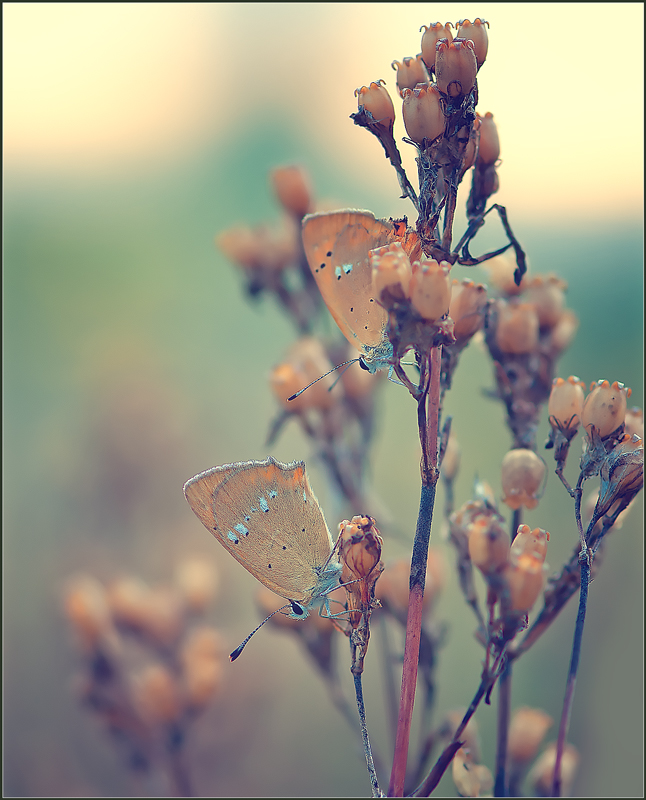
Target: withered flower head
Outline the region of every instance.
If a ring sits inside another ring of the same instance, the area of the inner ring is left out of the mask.
[[[460,748],[456,753],[452,762],[452,776],[460,797],[475,797],[488,796],[484,794],[492,789],[494,783],[492,773],[485,765],[477,764],[468,748]]]
[[[192,610],[198,612],[204,611],[208,604],[212,600],[217,588],[217,576],[213,564],[202,558],[194,557],[183,560],[178,566],[175,573],[175,583],[179,590],[186,605]]]
[[[488,48],[488,37],[487,28],[489,24],[487,21],[480,18],[475,18],[472,24],[468,19],[459,20],[457,28],[456,38],[460,38],[473,41],[474,45],[478,68],[479,69],[486,59]]]
[[[511,248],[501,254],[483,262],[482,265],[488,273],[491,284],[503,295],[508,297],[512,296],[516,296],[522,293],[527,285],[528,273],[523,276],[520,286],[517,286],[514,280],[514,274],[517,267],[514,251]]]
[[[419,29],[424,31],[421,41],[422,58],[429,70],[433,70],[435,66],[436,54],[436,44],[439,39],[445,39],[450,43],[453,39],[453,35],[451,29],[452,25],[449,21],[443,25],[438,21],[427,26],[424,25]]]
[[[303,168],[295,165],[278,167],[270,171],[270,178],[275,194],[284,209],[299,219],[312,211],[312,192],[309,177]]]
[[[450,98],[455,99],[468,95],[474,85],[478,68],[474,43],[469,39],[460,39],[456,38],[451,43],[444,39],[438,40],[436,44],[436,52],[435,69],[438,89]]]
[[[492,112],[486,112],[484,117],[480,117],[480,139],[477,159],[478,164],[487,165],[495,164],[500,155],[500,146],[497,128],[493,116]]]
[[[588,433],[592,425],[594,425],[600,437],[604,438],[616,430],[624,421],[627,408],[627,399],[632,394],[631,389],[616,381],[610,384],[606,379],[591,383],[590,392],[583,403],[581,422]]]
[[[513,761],[523,765],[534,758],[542,741],[554,720],[543,710],[524,706],[517,709],[512,716],[508,734],[508,754]]]
[[[333,367],[321,342],[313,337],[301,337],[289,350],[285,361],[273,368],[270,374],[270,385],[274,394],[284,408],[291,412],[302,412],[310,409],[323,410],[331,408],[337,400],[337,395],[330,391],[335,379],[333,375],[326,375]],[[288,398],[314,381],[318,381],[289,403]]]
[[[569,376],[567,380],[558,377],[553,380],[551,393],[548,402],[548,411],[550,424],[554,427],[563,430],[575,430],[580,424],[584,398],[585,384],[575,376]]]
[[[547,275],[537,275],[527,280],[524,295],[525,301],[533,304],[537,313],[541,330],[553,328],[560,320],[563,312],[565,300],[565,291],[567,287],[567,283],[556,275],[552,273]]]
[[[622,500],[628,502],[643,488],[644,454],[643,440],[636,434],[631,435],[626,433],[606,457],[603,462],[600,469],[600,490],[594,514],[597,519],[606,514],[617,501]]]
[[[454,321],[454,334],[457,341],[463,343],[469,340],[482,326],[484,318],[484,311],[487,300],[487,294],[486,287],[482,284],[475,284],[474,280],[464,279],[460,282],[453,280],[449,311],[449,315]]]
[[[482,516],[468,526],[468,545],[469,553],[472,563],[476,566],[486,575],[494,573],[501,569],[508,561],[510,547],[508,534],[495,518],[489,518]]]
[[[535,508],[538,504],[539,494],[545,475],[546,468],[544,463],[536,453],[531,450],[523,448],[511,449],[503,458],[501,470],[501,479],[504,496],[503,501],[511,508],[515,510],[524,505],[529,509]]]
[[[339,556],[343,567],[341,581],[345,585],[350,624],[354,629],[358,626],[364,613],[371,611],[375,604],[375,585],[384,568],[381,555],[383,541],[371,517],[356,516],[349,520],[343,520],[339,525]]]
[[[554,771],[556,760],[556,742],[551,742],[544,751],[531,769],[528,777],[537,797],[551,797]],[[575,777],[579,761],[579,753],[573,745],[566,744],[563,752],[561,764],[561,795],[565,797],[570,796],[570,790]]]
[[[440,93],[435,85],[426,86],[422,85],[411,88],[404,88],[401,93],[403,99],[402,112],[405,126],[410,139],[421,145],[426,141],[430,143],[444,132],[445,124],[445,119],[440,100]]]
[[[405,57],[402,62],[396,60],[392,62],[392,68],[396,70],[397,74],[396,81],[400,94],[405,88],[414,89],[419,83],[428,84],[430,79],[425,65],[420,53],[415,58],[409,57]]]
[[[532,530],[527,524],[521,524],[518,528],[517,533],[512,543],[510,551],[510,558],[512,561],[524,553],[528,553],[535,556],[544,562],[547,552],[547,544],[550,539],[550,534],[546,530],[537,527]]]
[[[549,340],[549,350],[552,357],[556,357],[569,347],[575,337],[579,324],[579,320],[575,312],[565,307],[556,325],[551,329]]]
[[[544,561],[536,555],[531,553],[523,553],[506,564],[504,575],[509,593],[510,611],[520,613],[528,613],[542,592],[544,583]]]
[[[448,313],[451,297],[450,264],[445,261],[439,262],[430,258],[425,258],[418,262],[414,262],[412,266],[412,275],[409,286],[409,298],[414,309],[425,319],[435,323]]]
[[[163,724],[172,722],[178,719],[183,710],[183,702],[178,684],[175,678],[167,667],[161,664],[151,664],[132,677],[133,697],[136,706],[144,719],[151,724]]]
[[[412,267],[409,259],[400,242],[394,242],[389,245],[374,249],[369,254],[369,259],[372,270],[373,289],[378,298],[387,308],[388,302],[386,297],[382,298],[382,293],[386,290],[395,300],[403,300],[408,294],[410,280],[412,276]]]
[[[496,343],[502,352],[514,355],[530,354],[537,351],[539,338],[539,325],[538,316],[533,304],[527,303],[498,301],[498,317],[496,329]]]
[[[624,425],[625,427],[625,432],[631,435],[636,433],[642,440],[644,437],[644,421],[642,409],[635,407],[626,410]]]
[[[377,584],[375,593],[377,598],[396,612],[406,613],[409,601],[410,559],[400,559],[386,565]],[[432,547],[428,550],[428,555],[423,604],[423,611],[426,612],[430,610],[435,599],[444,587],[446,580],[447,569],[442,552]]]
[[[102,640],[107,636],[112,637],[114,632],[111,613],[104,588],[98,580],[89,575],[79,575],[70,581],[66,590],[64,600],[64,606],[66,615],[74,627],[84,648],[91,650]]]
[[[358,108],[370,113],[375,121],[391,132],[394,126],[395,112],[392,100],[388,92],[385,87],[385,81],[380,80],[375,82],[371,82],[368,87],[363,86],[355,90],[355,95],[358,99]]]

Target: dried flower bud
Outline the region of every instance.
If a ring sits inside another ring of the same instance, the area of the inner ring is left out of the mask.
[[[281,228],[272,229],[263,225],[252,228],[245,226],[237,226],[224,231],[216,237],[216,244],[223,253],[233,262],[244,270],[264,270],[270,273],[279,272],[297,259],[297,240],[293,225],[286,224]]]
[[[624,421],[627,408],[627,398],[631,396],[632,391],[616,381],[610,384],[606,379],[591,383],[590,392],[584,401],[581,418],[584,427],[589,433],[591,424],[595,426],[600,437],[604,438],[616,430]]]
[[[585,384],[575,376],[569,376],[567,380],[558,377],[553,380],[551,393],[548,402],[548,411],[550,424],[554,427],[563,430],[573,430],[579,427],[583,407]]]
[[[352,576],[349,580],[366,579],[380,563],[383,540],[381,538],[371,517],[353,516],[352,521],[344,520],[339,524],[339,532],[341,536],[339,550],[341,561],[347,568]]]
[[[643,440],[636,434],[625,434],[605,458],[600,469],[600,486],[598,500],[594,512],[597,519],[607,513],[615,502],[622,500],[628,501],[638,493],[643,486],[644,454]]]
[[[564,292],[567,288],[567,283],[553,273],[545,276],[537,275],[527,281],[524,299],[534,305],[539,319],[539,325],[542,330],[552,328],[560,321],[563,311],[565,296]]]
[[[310,409],[325,410],[331,408],[336,403],[336,396],[330,390],[335,380],[334,375],[326,375],[333,367],[321,342],[313,337],[302,337],[289,349],[285,362],[273,368],[270,374],[270,386],[277,399],[289,412],[300,412]],[[314,381],[318,381],[292,401],[287,401],[290,397]]]
[[[498,346],[503,353],[519,355],[535,353],[538,347],[539,327],[538,315],[533,305],[529,303],[512,302],[508,303],[500,301],[498,305],[498,318],[496,330],[496,341]]]
[[[541,528],[535,528],[532,530],[527,524],[521,524],[518,528],[517,533],[512,543],[510,550],[510,560],[512,561],[524,554],[529,554],[537,557],[539,560],[544,561],[547,553],[547,544],[550,538],[550,533]]]
[[[518,764],[524,764],[534,758],[543,739],[553,723],[553,719],[543,710],[524,706],[517,709],[512,716],[508,734],[508,756]]]
[[[551,331],[549,341],[549,347],[552,354],[557,356],[569,347],[573,340],[579,325],[579,320],[576,314],[570,309],[565,308],[558,321]]]
[[[535,797],[551,797],[554,772],[556,761],[556,743],[552,742],[547,747],[532,768],[529,774],[529,781],[536,793]],[[570,744],[566,744],[563,751],[561,763],[561,796],[565,797],[570,796],[579,761],[579,754],[576,748]]]
[[[472,24],[469,20],[459,20],[456,38],[460,38],[473,41],[476,55],[478,70],[486,59],[488,48],[488,38],[487,27],[489,27],[489,22],[480,18],[475,18]]]
[[[355,95],[358,99],[358,105],[359,111],[363,110],[370,113],[375,121],[386,129],[392,132],[394,126],[395,112],[392,100],[388,92],[385,87],[385,81],[381,80],[375,82],[371,82],[368,87],[363,86],[355,90]]]
[[[143,718],[151,724],[163,724],[176,721],[182,712],[183,706],[178,685],[170,670],[161,664],[152,664],[145,668],[133,678],[133,699]]]
[[[429,75],[420,53],[415,58],[409,57],[404,57],[403,62],[393,61],[391,67],[397,71],[396,83],[400,93],[406,88],[413,89],[420,83],[427,84],[430,82]]]
[[[643,411],[636,406],[626,410],[625,420],[624,422],[625,432],[631,435],[636,433],[642,440],[644,437],[644,424]]]
[[[104,637],[113,635],[113,625],[105,590],[99,581],[90,575],[79,575],[70,581],[64,596],[64,606],[66,615],[73,625],[80,638],[82,645],[87,649],[91,651]]]
[[[544,479],[546,468],[544,463],[534,451],[528,449],[520,448],[511,450],[503,457],[501,472],[502,487],[504,495],[503,500],[510,508],[515,510],[524,505],[529,509],[535,508],[538,503],[538,495]]]
[[[492,112],[486,112],[484,117],[480,117],[481,122],[480,127],[480,137],[477,160],[479,165],[493,165],[498,159],[500,155],[500,146],[498,133]]]
[[[462,178],[470,168],[474,166],[478,152],[479,133],[481,125],[481,118],[477,114],[475,120],[474,120],[468,142],[465,151],[461,174]]]
[[[434,85],[426,86],[421,85],[411,89],[403,89],[402,94],[403,99],[402,112],[405,126],[408,134],[411,139],[421,145],[426,141],[431,142],[444,132],[445,124],[445,119],[440,101],[440,95],[438,89]]]
[[[387,289],[394,299],[402,300],[407,296],[412,273],[412,269],[410,261],[400,242],[394,242],[389,245],[374,249],[369,254],[369,259],[372,270],[372,279],[374,292],[381,301],[383,291]]]
[[[504,570],[504,574],[509,593],[510,611],[520,613],[528,613],[542,592],[544,583],[544,561],[529,553],[523,553],[508,563]]]
[[[470,39],[455,39],[450,43],[446,40],[439,40],[436,44],[436,51],[435,70],[438,90],[453,99],[463,97],[469,94],[474,85],[478,68],[474,44]]]
[[[461,450],[456,436],[452,428],[449,436],[441,467],[441,471],[442,477],[446,480],[452,480],[456,477],[459,467]]]
[[[211,699],[221,684],[224,645],[221,637],[215,629],[209,626],[202,626],[191,631],[181,650],[181,657],[186,695],[188,706],[195,710],[202,709]]]
[[[460,748],[456,753],[452,762],[452,776],[460,797],[479,797],[493,788],[493,777],[490,771],[486,766],[475,763],[468,748]]]
[[[468,750],[472,758],[476,761],[480,761],[480,746],[478,725],[476,718],[472,716],[461,735],[460,738],[464,743],[463,747]],[[439,731],[443,738],[450,741],[454,736],[466,713],[466,709],[460,709],[447,712],[445,716]]]
[[[429,70],[434,70],[436,55],[436,44],[439,39],[445,39],[450,43],[453,39],[453,35],[451,29],[452,25],[449,21],[443,25],[438,22],[434,22],[428,27],[424,25],[419,29],[424,31],[421,41],[422,58]]]
[[[270,171],[270,177],[274,191],[279,201],[285,210],[299,219],[312,211],[312,193],[309,178],[305,170],[298,166],[291,165],[277,168]]]
[[[468,527],[468,543],[469,553],[472,563],[476,566],[486,575],[496,572],[507,563],[509,555],[509,536],[495,519],[479,518]]]
[[[410,560],[401,559],[387,565],[380,577],[375,590],[376,597],[389,607],[403,614],[407,613],[409,598]],[[423,604],[423,612],[429,611],[446,582],[447,569],[443,554],[435,548],[429,548],[428,555]]]
[[[202,558],[195,557],[184,560],[179,564],[175,574],[175,583],[178,588],[187,607],[198,613],[203,611],[214,597],[217,586],[217,577],[213,565]]]
[[[130,627],[141,629],[147,616],[151,600],[151,588],[139,578],[133,577],[123,577],[113,582],[108,588],[108,601],[114,617],[117,622]]]
[[[447,261],[438,262],[429,258],[425,258],[420,262],[414,262],[412,266],[412,275],[409,286],[409,295],[412,306],[425,319],[434,323],[448,313],[451,296],[450,265]]]
[[[142,628],[150,637],[163,645],[168,646],[174,644],[180,633],[183,620],[181,599],[179,593],[172,589],[165,587],[161,587],[151,590],[147,612],[141,621]]]
[[[520,286],[515,285],[514,276],[517,265],[514,251],[511,247],[510,249],[501,254],[483,262],[482,265],[488,273],[491,284],[502,294],[506,296],[516,296],[523,292],[527,284],[528,278],[527,272],[523,277]]]
[[[454,320],[454,334],[457,341],[463,343],[469,340],[482,326],[484,318],[484,311],[487,301],[486,287],[482,284],[475,284],[472,280],[464,279],[460,282],[453,280],[449,312],[450,317]]]

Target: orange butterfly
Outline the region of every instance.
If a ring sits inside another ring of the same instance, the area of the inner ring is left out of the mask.
[[[351,344],[361,352],[360,365],[372,373],[391,364],[393,355],[392,346],[386,334],[388,314],[374,296],[372,284],[372,271],[369,260],[370,251],[397,241],[401,243],[411,261],[419,259],[422,254],[420,241],[414,231],[409,231],[405,220],[379,220],[369,211],[346,209],[332,212],[310,214],[304,218],[302,232],[304,248],[311,269],[325,303],[340,329]]]

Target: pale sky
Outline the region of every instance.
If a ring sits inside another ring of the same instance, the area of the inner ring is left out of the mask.
[[[354,88],[383,77],[392,96],[397,92],[391,62],[420,52],[420,25],[482,16],[490,22],[489,55],[478,76],[481,112],[492,111],[500,134],[505,202],[526,214],[550,212],[578,217],[641,219],[643,212],[643,5],[639,3],[469,3],[390,4],[248,3],[237,4],[145,3],[4,3],[4,153],[6,169],[38,171],[63,168],[92,175],[126,162],[133,169],[159,167],[244,126],[256,125],[262,137],[262,110],[272,107],[294,122],[295,131],[316,141],[320,158],[362,174],[379,189],[394,181],[376,140],[366,143],[367,133],[354,127],[347,116],[355,110]],[[411,179],[415,174],[412,148],[401,144]],[[406,134],[400,119],[394,133],[400,139]]]

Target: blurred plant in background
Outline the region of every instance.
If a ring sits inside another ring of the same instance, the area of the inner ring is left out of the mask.
[[[197,793],[292,796],[365,794],[357,713],[344,699],[351,686],[344,637],[321,617],[287,629],[282,616],[271,618],[281,636],[261,635],[234,666],[222,666],[222,686],[198,714],[189,713],[182,651],[204,624],[220,635],[226,653],[254,626],[254,581],[196,526],[177,487],[205,464],[266,456],[267,445],[283,460],[308,457],[323,504],[339,520],[364,511],[377,516],[385,547],[364,677],[365,699],[377,773],[387,775],[396,722],[419,455],[408,393],[356,366],[323,379],[289,404],[285,398],[315,379],[321,350],[331,367],[358,354],[335,336],[302,254],[298,228],[301,216],[350,205],[401,218],[409,199],[397,199],[380,151],[349,125],[353,88],[408,50],[421,22],[417,6],[236,5],[8,5],[3,8],[5,56],[4,398],[4,792],[10,796],[167,794],[173,779],[172,727],[187,733],[178,757]],[[547,484],[502,488],[501,464],[507,450],[532,450],[503,432],[505,416],[528,432],[540,404],[535,442],[552,441],[556,457],[578,431],[600,476],[585,479],[580,508],[584,534],[599,512],[615,520],[611,542],[595,520],[590,544],[597,548],[570,739],[561,756],[562,793],[637,796],[642,788],[642,532],[639,502],[619,511],[636,486],[634,433],[643,438],[642,411],[627,407],[622,437],[607,452],[575,419],[592,379],[628,380],[634,392],[627,404],[642,404],[642,240],[641,129],[633,82],[617,82],[612,71],[588,72],[598,61],[597,21],[568,6],[485,6],[475,10],[492,20],[490,55],[477,77],[482,99],[494,112],[505,164],[483,158],[477,185],[497,189],[532,264],[517,296],[508,254],[453,279],[450,312],[457,342],[442,353],[443,412],[454,419],[444,454],[424,598],[418,691],[407,783],[418,785],[436,754],[451,744],[480,675],[488,618],[490,583],[496,579],[473,567],[468,543],[496,546],[497,518],[508,506],[499,499],[526,496],[522,521],[550,532],[548,567],[526,570],[532,581],[548,577],[519,639],[533,654],[515,662],[507,753],[509,792],[551,794],[562,691],[576,608],[562,604],[578,590],[580,570],[570,495],[550,474],[555,466],[576,492],[578,452],[544,471]],[[178,585],[167,580],[189,551],[218,569],[218,597],[201,615],[181,611],[180,637],[164,648],[100,611],[124,570],[172,616]],[[462,748],[435,793],[484,792],[495,765],[497,699],[492,695],[461,732]],[[537,350],[520,352],[482,330],[529,297],[532,268],[545,271],[542,289],[563,318],[552,327],[539,323]],[[272,254],[274,268],[259,276],[252,263],[236,276],[212,245],[212,234],[240,224],[256,253]],[[96,610],[101,636],[86,645],[77,623],[74,649],[60,601],[71,573],[84,576],[76,603]],[[515,394],[514,368],[550,391],[548,354],[560,348],[557,375],[578,374],[587,380],[559,379],[570,395],[541,401],[525,388]],[[425,94],[405,79],[432,75],[420,58],[398,58],[392,77],[408,94],[407,110]],[[625,124],[603,114],[581,139],[579,109],[593,106],[600,95],[613,97]],[[607,141],[617,141],[612,179],[600,194],[595,160]],[[279,220],[262,185],[268,169],[274,198],[305,184],[309,201],[282,205]],[[577,92],[552,92],[548,108],[527,123],[526,101],[563,82],[564,73]],[[644,25],[640,4],[601,5],[631,31]],[[502,229],[487,217],[472,252],[496,249]],[[515,744],[515,719],[522,702],[531,707],[529,746]],[[578,30],[576,57],[541,30]],[[132,753],[149,760],[149,777],[133,782]],[[460,191],[455,219],[460,234],[470,223]],[[439,4],[432,15],[455,20],[465,9]],[[414,175],[413,147],[402,149],[401,172]],[[110,706],[129,732],[110,737]],[[631,74],[640,73],[633,47],[621,62]],[[256,81],[262,63],[263,91],[239,91]],[[486,354],[491,344],[500,351],[500,370]],[[254,298],[276,298],[248,310],[249,291]],[[390,54],[375,46],[388,30]],[[300,350],[294,334],[318,343]],[[570,310],[561,305],[566,280]],[[494,263],[506,276],[498,287]]]

